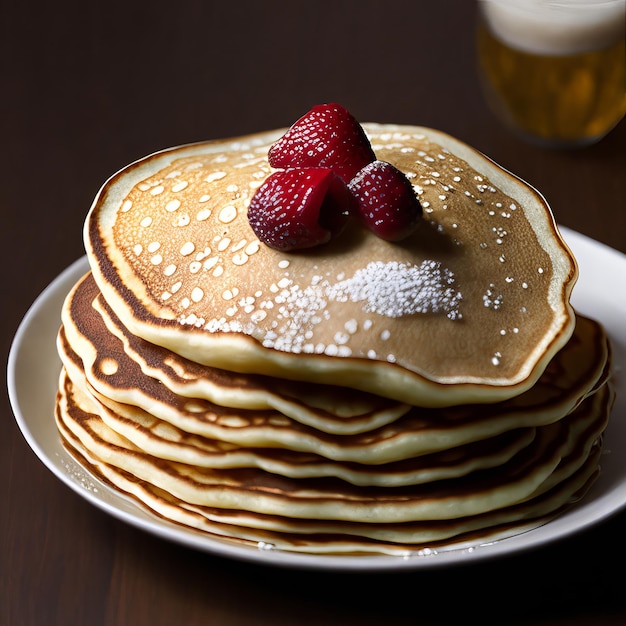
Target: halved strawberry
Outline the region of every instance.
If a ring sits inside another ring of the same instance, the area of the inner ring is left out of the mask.
[[[289,130],[270,148],[268,156],[270,165],[275,168],[318,167],[329,167],[347,183],[353,178],[355,174],[367,164],[375,160],[375,156],[369,141],[363,129],[356,119],[341,105],[335,103],[316,105],[291,126]]]
[[[389,163],[382,161],[375,161],[362,168],[349,184],[349,188],[356,199],[358,204],[358,214],[368,228],[378,236],[388,241],[398,241],[410,235],[418,226],[422,215],[422,208],[410,182],[405,174]]]
[[[276,172],[268,177],[252,198],[247,214],[250,225],[259,239],[272,248],[284,251],[311,247],[328,242],[332,237],[339,234],[343,229],[354,206],[354,199],[343,180],[328,168],[300,168]]]

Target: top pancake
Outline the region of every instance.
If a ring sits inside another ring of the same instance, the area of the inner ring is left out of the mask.
[[[260,243],[245,217],[250,199],[271,171],[267,158],[268,148],[284,130],[170,149],[142,159],[113,176],[100,191],[85,223],[85,243],[93,274],[108,304],[132,333],[194,361],[222,369],[353,387],[419,406],[441,406],[472,402],[496,402],[530,389],[554,354],[570,339],[575,319],[568,300],[578,270],[558,232],[546,202],[536,191],[470,147],[442,133],[421,127],[363,124],[378,158],[392,163],[407,174],[423,204],[425,221],[416,233],[400,243],[386,242],[354,223],[329,244],[297,252],[283,253]]]

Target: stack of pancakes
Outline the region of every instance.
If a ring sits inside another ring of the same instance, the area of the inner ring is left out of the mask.
[[[364,124],[378,159],[391,162],[408,176],[424,208],[424,224],[401,243],[388,243],[354,223],[329,244],[286,254],[259,242],[245,217],[251,197],[271,172],[266,152],[282,131],[170,149],[136,162],[109,179],[96,198],[85,224],[85,243],[91,271],[74,286],[65,303],[58,345],[63,364],[56,407],[56,420],[65,445],[94,473],[160,516],[227,541],[313,553],[405,553],[492,541],[544,523],[582,497],[599,471],[601,440],[613,400],[609,384],[610,346],[601,325],[572,311],[569,299],[578,271],[543,198],[533,189],[469,147],[440,132],[418,127]]]

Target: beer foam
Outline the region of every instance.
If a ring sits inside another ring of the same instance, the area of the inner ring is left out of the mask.
[[[502,41],[515,48],[525,52],[555,56],[579,53],[606,48],[624,37],[626,0],[570,0],[566,2],[551,0],[482,0],[480,4],[484,15],[491,29]]]

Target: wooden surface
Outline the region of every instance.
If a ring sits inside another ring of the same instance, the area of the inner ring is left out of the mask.
[[[2,352],[6,356],[19,321],[35,297],[63,269],[82,254],[81,227],[93,196],[107,177],[132,160],[167,146],[287,126],[316,102],[340,101],[361,120],[430,125],[459,137],[537,187],[549,201],[559,222],[626,253],[626,124],[622,124],[599,145],[575,151],[548,151],[522,142],[495,121],[482,100],[474,61],[474,4],[466,0],[431,2],[396,1],[236,2],[153,2],[89,2],[5,3],[1,20],[0,267],[3,290],[1,314]],[[375,625],[462,623],[597,624],[626,623],[623,564],[626,558],[626,512],[570,538],[528,553],[469,566],[394,574],[353,574],[289,571],[226,560],[162,541],[117,521],[87,503],[54,478],[30,450],[17,427],[7,400],[2,403],[0,422],[0,622],[1,626],[159,624],[209,625]]]

